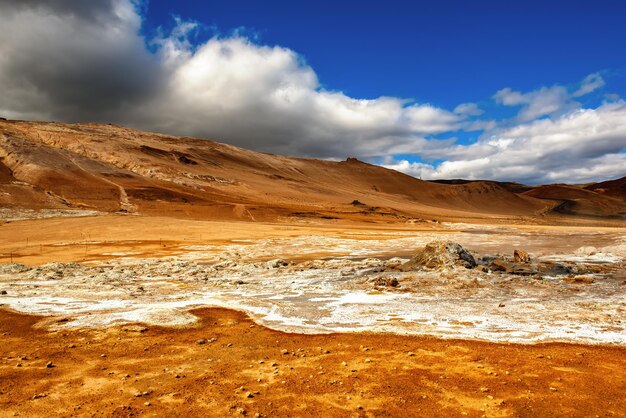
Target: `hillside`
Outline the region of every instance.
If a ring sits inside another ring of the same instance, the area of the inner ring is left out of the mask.
[[[511,184],[484,181],[449,184],[423,181],[398,172],[350,158],[341,162],[287,157],[257,152],[207,140],[150,133],[113,125],[12,121],[0,120],[0,206],[7,208],[78,208],[110,212],[152,214],[210,219],[274,220],[300,218],[346,218],[362,221],[406,221],[417,218],[424,219],[491,217],[530,217],[546,211],[556,203],[544,200],[558,198],[533,191],[521,194]],[[617,199],[579,188],[594,198],[598,196],[607,201],[603,215],[611,215],[624,211]]]
[[[559,203],[551,211],[562,214],[595,217],[605,217],[626,218],[626,200],[618,198],[610,193],[600,193],[590,188],[596,185],[588,186],[585,188],[567,185],[543,185],[524,193],[524,195]],[[607,190],[613,191],[614,189],[607,187]],[[602,190],[601,187],[595,190]]]

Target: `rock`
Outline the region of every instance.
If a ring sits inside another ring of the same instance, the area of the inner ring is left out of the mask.
[[[517,263],[530,263],[531,260],[529,255],[526,251],[519,249],[515,249],[514,252],[514,262]]]
[[[397,279],[395,278],[381,277],[379,277],[374,280],[374,285],[378,287],[398,287],[399,283]]]
[[[490,262],[489,267],[492,271],[497,272],[507,272],[510,268],[510,263],[503,259],[503,258],[500,257],[495,259]]]
[[[573,276],[568,276],[562,279],[564,281],[570,284],[591,284],[595,282],[594,278],[590,276],[585,276],[577,275]]]
[[[284,267],[288,266],[288,262],[284,261],[286,260],[279,259],[275,259],[267,262],[268,267],[273,268],[277,268]]]
[[[138,325],[127,325],[122,328],[124,332],[135,332],[142,333],[148,330],[148,328],[144,326]]]
[[[1,292],[0,290],[0,295],[7,295],[7,291],[6,290],[2,290]]]
[[[32,399],[37,399],[47,397],[47,394],[42,393],[38,393],[38,394],[33,395]]]
[[[203,345],[207,343],[207,340],[205,339],[198,339],[196,342],[196,344],[201,345]]]
[[[544,275],[555,276],[570,275],[576,273],[575,268],[572,266],[560,263],[550,262],[542,262],[538,267],[540,273]]]
[[[56,366],[50,361],[46,364],[46,368],[53,368]]]
[[[520,263],[512,262],[508,261],[501,257],[499,257],[494,259],[490,262],[489,267],[491,271],[524,276],[530,276],[536,274],[537,272],[536,268],[528,263]]]
[[[472,255],[458,243],[439,241],[434,241],[429,243],[423,248],[419,250],[409,261],[402,265],[402,270],[407,271],[416,270],[424,268],[431,269],[436,269],[446,267],[461,266],[467,268],[473,268],[477,265],[476,261]]]

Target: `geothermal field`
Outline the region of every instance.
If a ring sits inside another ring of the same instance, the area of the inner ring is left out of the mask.
[[[586,416],[623,416],[626,408],[626,178],[594,184],[532,186],[488,181],[427,182],[351,158],[341,162],[291,158],[254,152],[221,143],[149,133],[111,125],[0,121],[0,416],[114,416]]]

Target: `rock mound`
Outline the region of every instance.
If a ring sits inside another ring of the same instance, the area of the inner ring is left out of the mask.
[[[409,261],[402,265],[402,271],[418,270],[423,268],[430,269],[435,269],[447,267],[461,266],[470,269],[476,267],[477,264],[475,258],[465,249],[459,244],[454,242],[434,241],[429,243],[423,248],[419,250]]]

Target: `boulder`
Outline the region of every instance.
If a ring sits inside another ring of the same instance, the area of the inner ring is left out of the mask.
[[[517,263],[530,263],[531,260],[529,255],[526,251],[519,249],[515,249],[514,252],[514,262]]]
[[[489,269],[493,272],[496,272],[510,274],[525,276],[535,275],[537,272],[536,268],[528,263],[520,262],[512,262],[505,259],[501,257],[499,257],[492,260],[489,265]]]
[[[460,266],[470,269],[476,267],[477,263],[473,256],[459,244],[454,242],[434,241],[429,243],[423,248],[419,250],[409,261],[402,265],[402,270],[407,271],[423,269],[436,269],[446,267]]]

